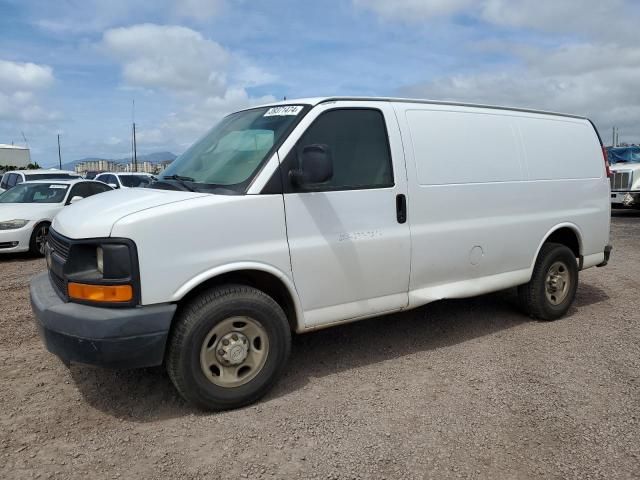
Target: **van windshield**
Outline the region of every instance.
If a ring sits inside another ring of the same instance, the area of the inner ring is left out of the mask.
[[[303,115],[304,106],[299,105],[257,108],[232,114],[226,117],[202,138],[175,160],[160,176],[159,183],[168,183],[196,191],[230,191],[234,193],[243,193],[263,163],[285,135]]]

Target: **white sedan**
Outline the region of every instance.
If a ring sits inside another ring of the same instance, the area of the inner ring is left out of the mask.
[[[149,173],[135,172],[127,172],[125,173],[121,172],[117,173],[113,172],[104,172],[96,176],[95,180],[103,182],[116,189],[125,188],[144,188],[153,182],[157,178]]]
[[[28,251],[36,255],[44,255],[44,249],[51,221],[59,211],[67,205],[96,194],[112,190],[111,187],[101,182],[78,179],[73,180],[42,180],[22,183],[5,192],[0,195],[0,253],[17,252],[24,252]]]

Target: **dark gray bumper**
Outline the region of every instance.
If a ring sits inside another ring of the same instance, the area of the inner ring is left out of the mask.
[[[63,302],[55,292],[46,272],[33,278],[30,284],[30,294],[32,307],[39,331],[48,350],[60,357],[66,363],[82,363],[108,367],[134,368],[160,365],[163,361],[166,343],[172,319],[177,308],[176,304],[164,304],[133,308],[104,308]]]

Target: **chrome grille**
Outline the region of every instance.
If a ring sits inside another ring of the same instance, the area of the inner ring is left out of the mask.
[[[616,172],[612,172],[612,176],[610,178],[611,186],[611,190],[630,190],[632,186],[633,178],[633,173],[630,171],[618,171]]]
[[[56,253],[56,254],[62,258],[66,261],[68,259],[71,246],[65,239],[54,231],[55,230],[49,229],[48,241],[49,245]]]

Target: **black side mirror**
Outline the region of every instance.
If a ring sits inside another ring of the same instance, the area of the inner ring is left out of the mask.
[[[333,174],[333,164],[331,152],[328,146],[324,144],[312,144],[303,147],[301,156],[299,158],[299,168],[291,170],[289,174],[292,183],[297,186],[303,186],[317,184],[325,182],[332,178]]]

